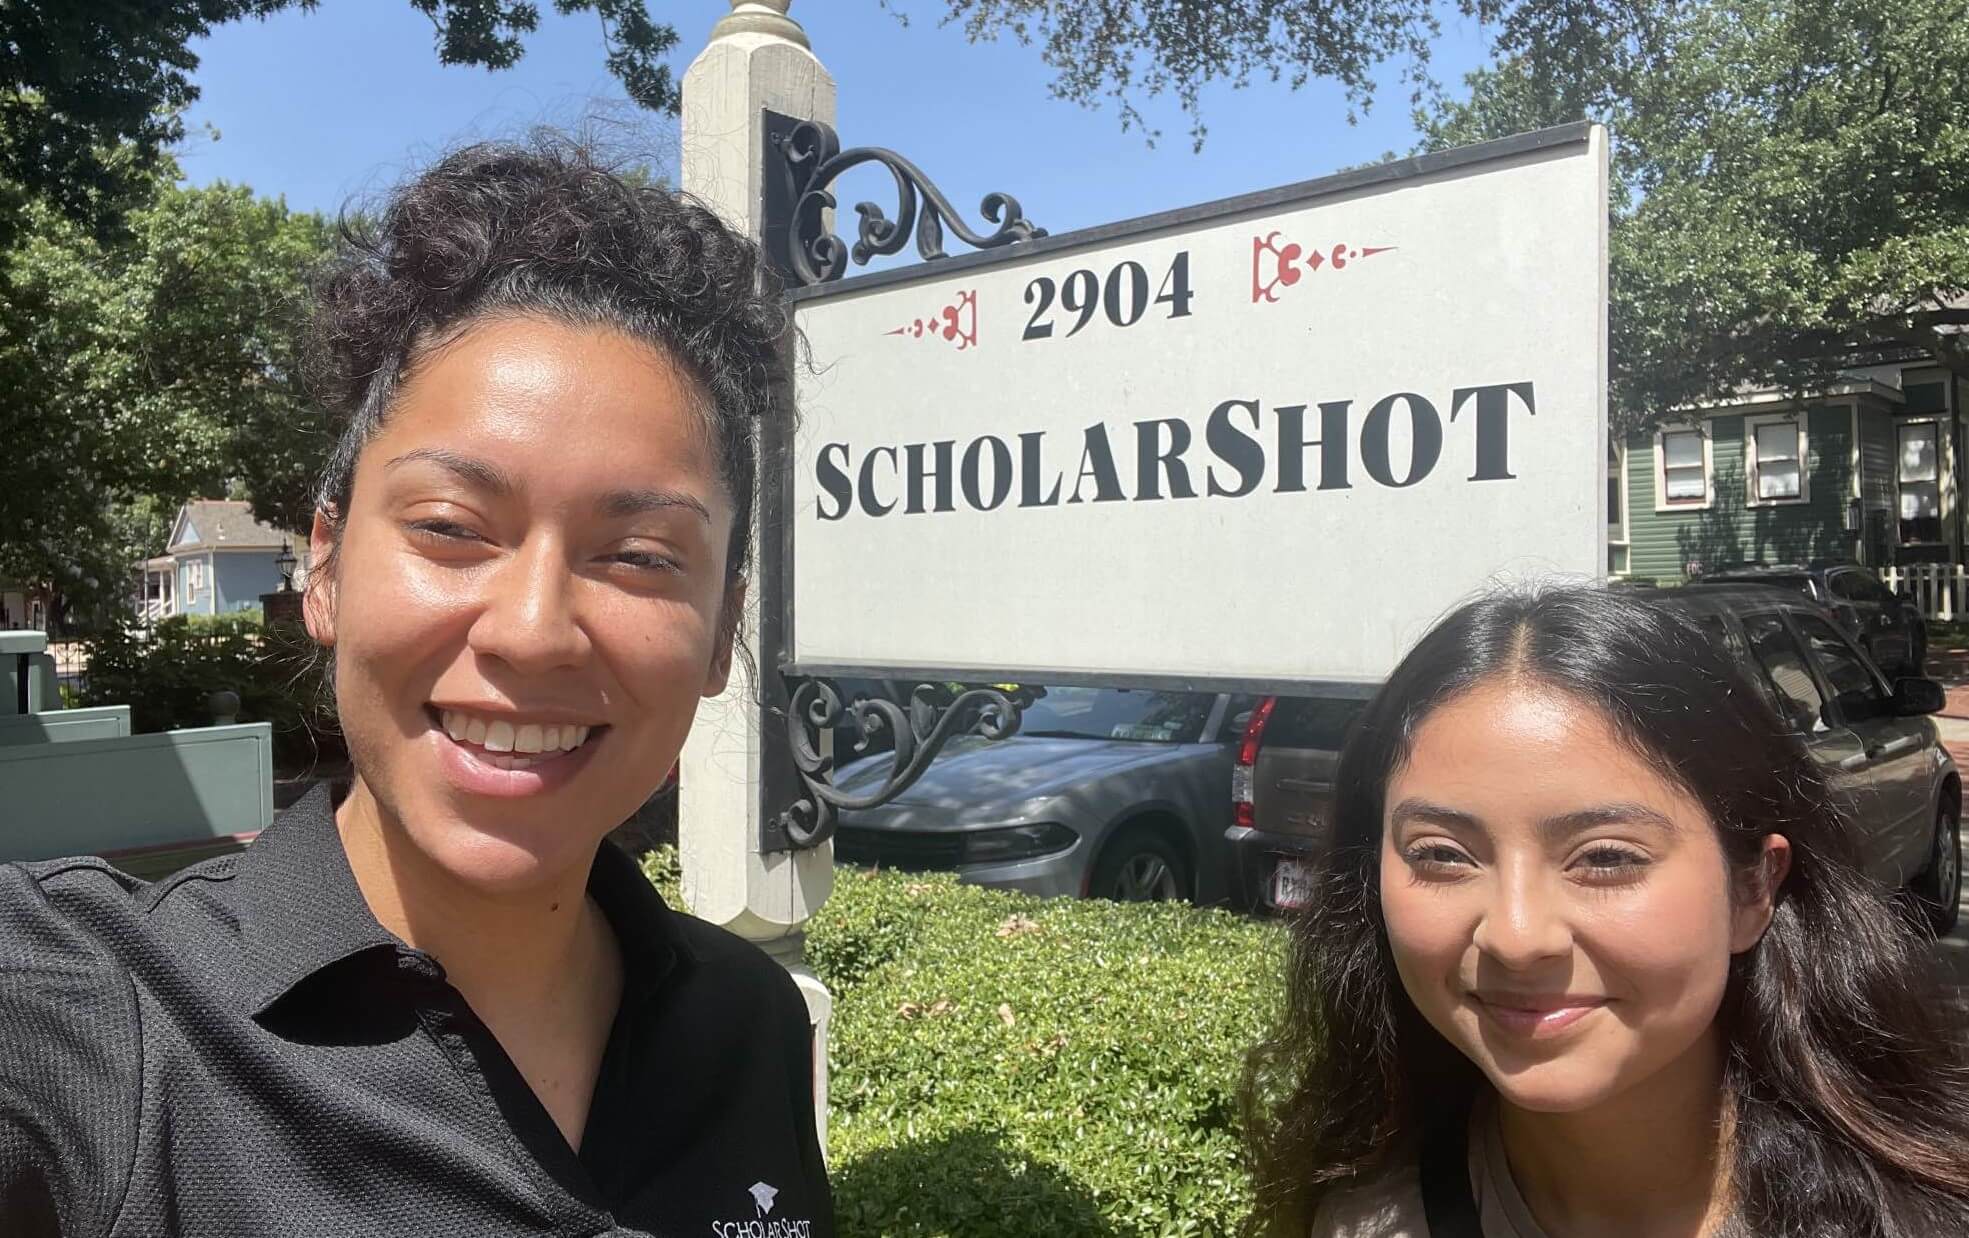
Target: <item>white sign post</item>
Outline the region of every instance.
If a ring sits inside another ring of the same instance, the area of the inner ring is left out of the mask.
[[[1088,231],[797,290],[793,299],[816,366],[801,377],[789,505],[790,673],[909,675],[961,681],[1298,684],[1375,681],[1445,609],[1500,577],[1605,573],[1607,177],[1604,130],[1583,123]]]

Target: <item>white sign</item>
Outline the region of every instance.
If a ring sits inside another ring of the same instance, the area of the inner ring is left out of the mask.
[[[1598,577],[1605,571],[1606,159],[1603,130],[1580,125],[1121,225],[799,293],[795,312],[816,366],[798,385],[802,422],[793,448],[791,658],[802,668],[953,668],[1041,683],[1051,674],[1302,680],[1375,680],[1445,610],[1497,579],[1549,574]]]

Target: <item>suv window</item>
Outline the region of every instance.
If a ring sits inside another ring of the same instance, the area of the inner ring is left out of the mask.
[[[1338,751],[1342,747],[1349,728],[1368,703],[1364,700],[1332,698],[1302,698],[1280,697],[1264,733],[1263,742],[1268,747]]]
[[[1786,718],[1798,731],[1809,732],[1822,728],[1823,697],[1812,676],[1803,652],[1779,615],[1765,613],[1741,617],[1741,622],[1755,662],[1775,692],[1775,700]]]
[[[1837,597],[1847,600],[1877,603],[1890,603],[1896,596],[1878,578],[1868,571],[1850,569],[1834,574],[1829,580],[1829,590]]]
[[[1835,697],[1859,693],[1873,698],[1880,695],[1879,686],[1873,674],[1845,640],[1829,625],[1815,615],[1797,613],[1794,617]]]

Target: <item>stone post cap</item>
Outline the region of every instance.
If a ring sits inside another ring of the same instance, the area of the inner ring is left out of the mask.
[[[739,34],[755,34],[776,36],[804,48],[810,48],[808,37],[798,22],[787,16],[792,0],[730,0],[732,11],[715,24],[710,37],[712,41]]]
[[[210,694],[207,699],[208,707],[213,716],[215,725],[231,725],[237,723],[237,716],[241,706],[241,700],[238,694],[230,690],[219,690]]]

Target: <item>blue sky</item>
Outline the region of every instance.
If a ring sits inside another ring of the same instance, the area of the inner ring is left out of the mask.
[[[1192,153],[1185,117],[1166,99],[1144,107],[1165,138],[1152,150],[1138,133],[1123,133],[1114,109],[1088,110],[1052,98],[1037,50],[1010,43],[971,45],[957,29],[938,27],[939,0],[904,0],[892,6],[915,16],[906,28],[873,0],[797,0],[792,9],[839,84],[843,144],[892,146],[915,161],[968,213],[993,188],[1019,196],[1028,216],[1055,233],[1312,177],[1410,148],[1414,139],[1406,93],[1393,85],[1360,125],[1348,126],[1341,91],[1318,81],[1297,92],[1267,82],[1205,94],[1209,140],[1201,154]],[[443,150],[466,140],[513,135],[541,123],[566,127],[598,113],[654,167],[675,177],[676,123],[633,108],[604,68],[599,28],[591,13],[563,18],[542,2],[542,23],[519,66],[497,72],[438,64],[429,22],[404,0],[328,0],[317,10],[228,25],[195,44],[202,97],[188,117],[193,133],[180,157],[189,180],[242,182],[300,208],[333,211],[351,197],[381,190]],[[676,25],[683,41],[672,66],[680,76],[728,5],[721,0],[651,0],[652,15]],[[1435,61],[1438,78],[1453,85],[1485,57],[1485,33],[1466,19],[1447,14]],[[892,199],[885,174],[869,169],[840,187],[849,202],[864,196]]]

